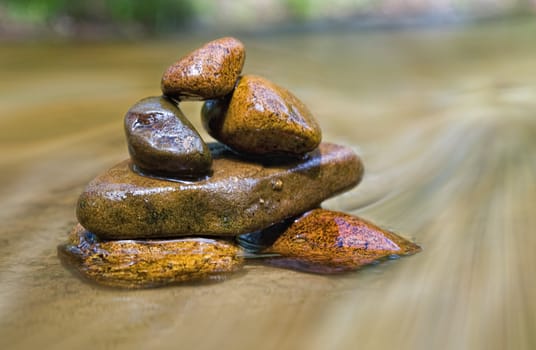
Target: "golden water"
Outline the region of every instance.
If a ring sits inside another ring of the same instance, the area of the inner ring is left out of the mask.
[[[341,276],[321,276],[259,266],[248,267],[246,273],[221,283],[132,291],[105,290],[82,282],[61,266],[55,252],[75,222],[74,203],[86,183],[99,172],[127,157],[121,119],[131,104],[145,96],[159,94],[159,78],[165,67],[180,55],[199,45],[202,39],[159,42],[92,44],[2,44],[0,59],[0,263],[0,349],[144,348],[357,349],[536,349],[536,68],[535,23],[490,23],[477,27],[398,32],[341,33],[242,38],[248,49],[245,72],[263,75],[295,92],[319,118],[325,140],[350,145],[365,159],[366,175],[360,187],[326,203],[325,207],[358,214],[417,241],[425,250],[415,256],[387,262]],[[183,110],[200,130],[199,103],[184,104]]]

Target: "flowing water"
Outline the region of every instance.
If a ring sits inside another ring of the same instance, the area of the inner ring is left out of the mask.
[[[244,72],[263,75],[294,92],[311,108],[321,124],[325,140],[350,145],[363,157],[367,175],[357,188],[325,203],[325,207],[357,214],[414,240],[425,249],[415,256],[389,261],[340,276],[322,276],[254,265],[238,276],[219,283],[130,291],[103,289],[80,281],[61,265],[55,251],[75,223],[74,205],[85,184],[97,174],[128,156],[122,129],[122,116],[136,100],[159,93],[159,79],[167,65],[208,38],[154,42],[65,44],[61,43],[2,44],[0,59],[0,283],[0,349],[142,348],[367,349],[536,349],[536,132],[536,22],[485,23],[480,26],[407,31],[299,34],[242,38],[248,48]],[[183,104],[183,110],[200,131],[199,103]]]

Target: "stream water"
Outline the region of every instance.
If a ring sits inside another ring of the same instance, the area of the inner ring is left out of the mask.
[[[110,290],[83,283],[61,265],[55,251],[75,223],[75,201],[87,182],[103,170],[128,157],[121,120],[131,104],[144,97],[159,94],[160,75],[169,64],[210,37],[147,42],[2,44],[0,58],[0,277],[0,349],[145,348],[365,349],[536,349],[536,184],[536,22],[523,21],[488,23],[475,26],[377,32],[294,34],[242,38],[248,50],[244,72],[262,75],[291,90],[307,104],[321,124],[324,140],[349,145],[363,157],[367,175],[356,189],[326,202],[324,207],[358,214],[418,242],[424,250],[413,257],[389,261],[340,276],[321,276],[262,266],[249,266],[241,276],[219,283],[133,291]],[[202,130],[197,102],[182,108],[198,130]]]

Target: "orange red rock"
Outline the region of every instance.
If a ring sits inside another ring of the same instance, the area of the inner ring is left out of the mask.
[[[399,256],[415,254],[421,250],[419,246],[389,231],[383,229],[359,217],[340,212],[322,209],[315,209],[305,213],[294,221],[275,241],[271,246],[265,249],[263,253],[276,253],[281,257],[270,259],[271,264],[283,267],[293,268],[310,272],[329,273],[349,271],[390,256]]]

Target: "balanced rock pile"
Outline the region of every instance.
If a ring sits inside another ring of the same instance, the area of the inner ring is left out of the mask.
[[[383,257],[412,254],[420,249],[417,245],[354,216],[318,208],[324,200],[356,186],[364,173],[360,158],[350,148],[330,143],[321,143],[321,129],[308,108],[289,91],[262,77],[241,74],[245,56],[244,44],[233,38],[223,38],[208,43],[184,57],[167,69],[161,80],[162,96],[144,98],[133,105],[125,115],[124,124],[131,158],[111,168],[93,180],[80,196],[77,209],[78,224],[71,233],[67,243],[57,249],[63,261],[89,279],[105,285],[130,288],[149,287],[201,279],[212,279],[239,270],[250,257],[260,258],[268,264],[311,272],[330,273],[353,270]],[[178,106],[188,100],[204,100],[202,122],[208,133],[220,142],[206,144]]]

